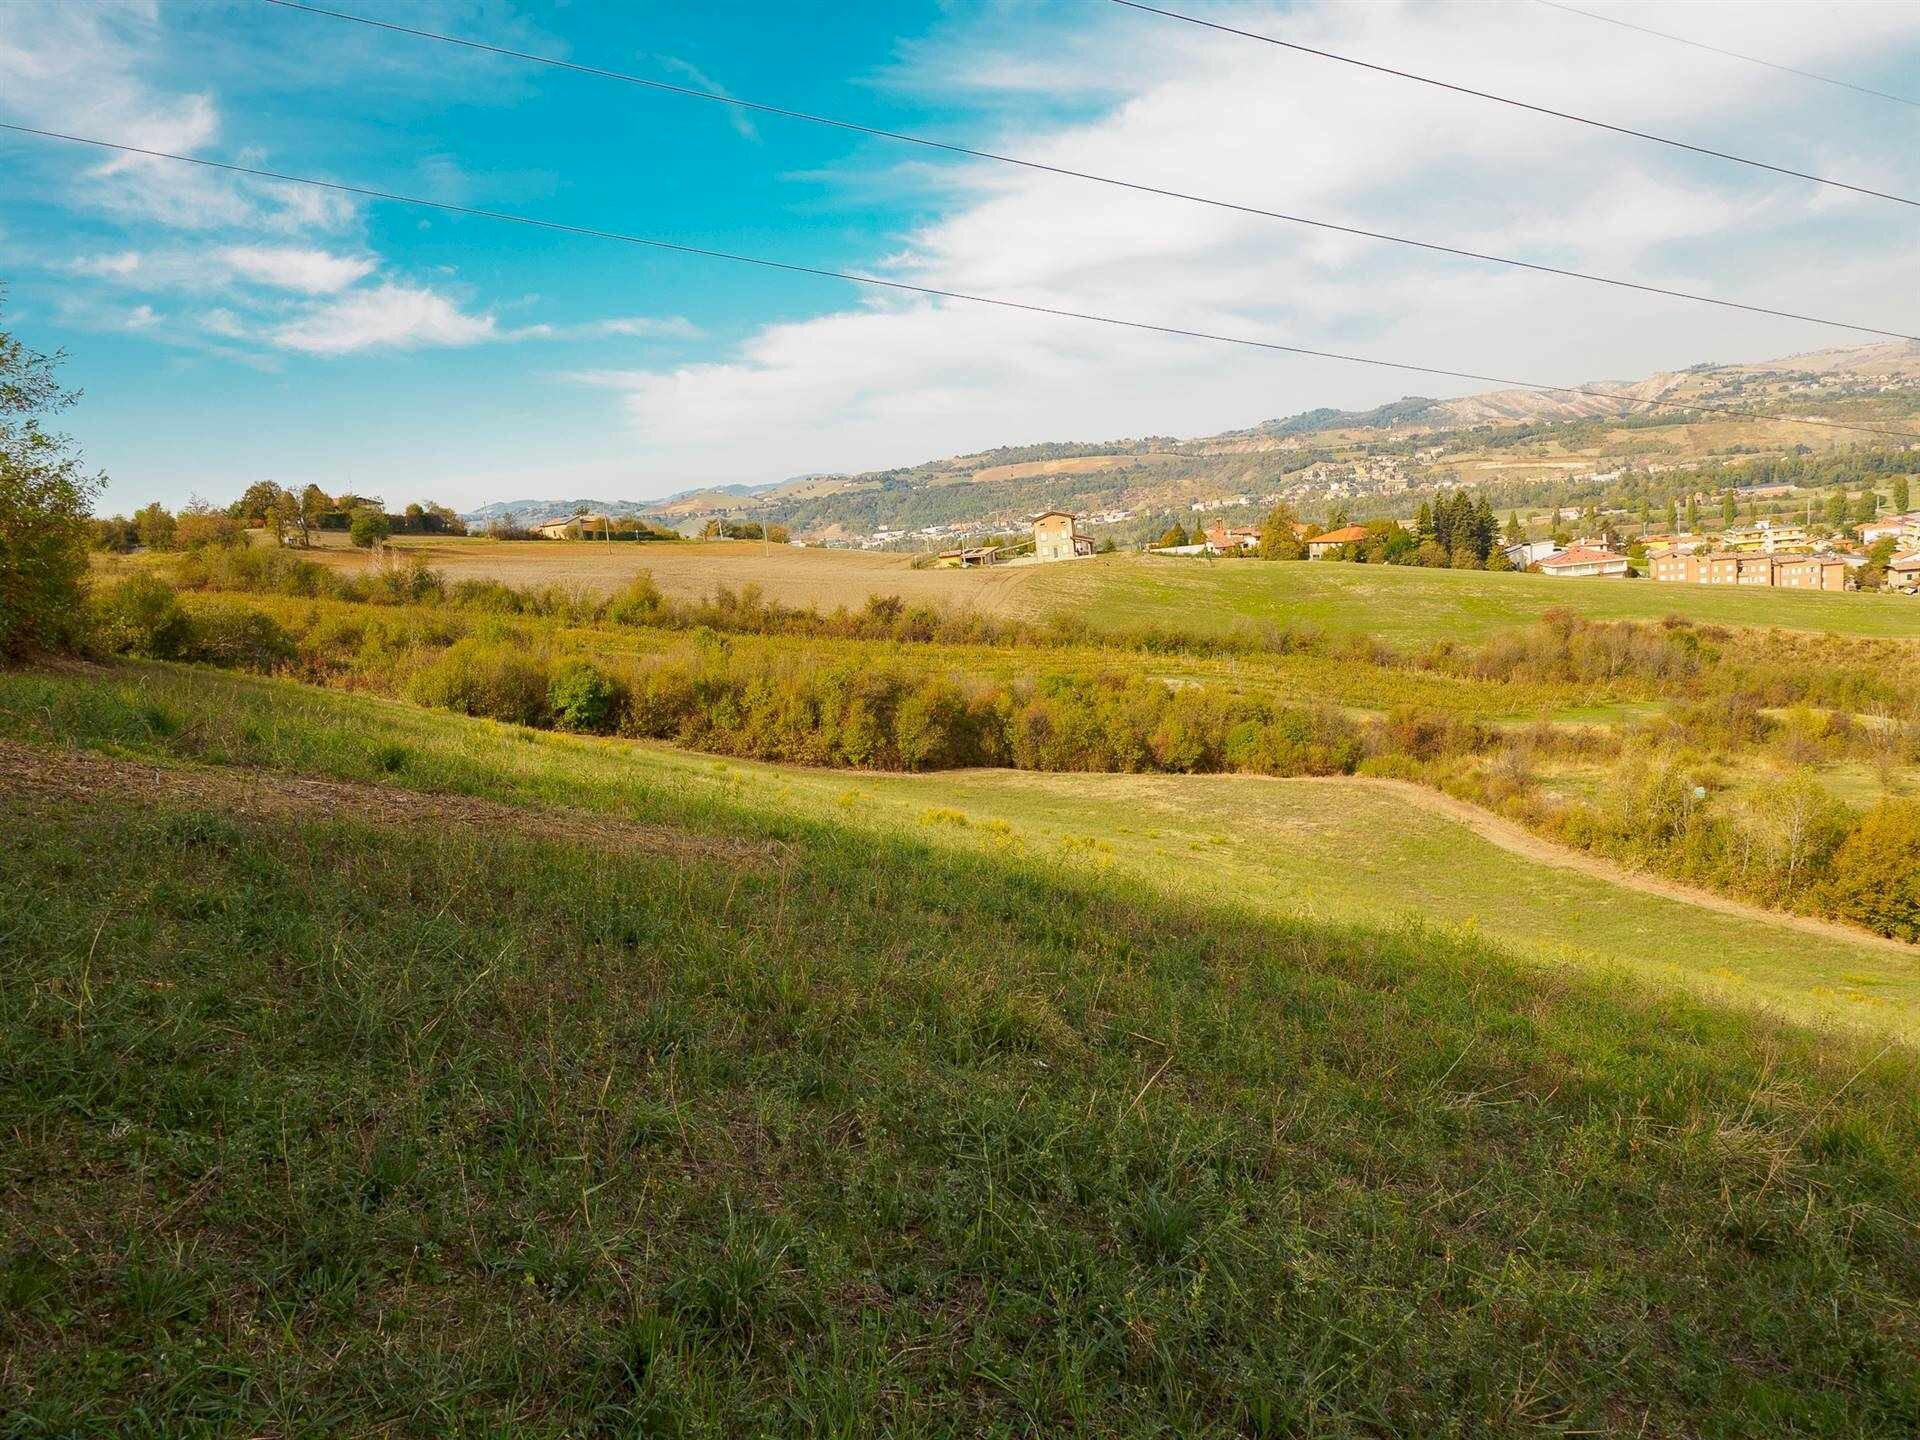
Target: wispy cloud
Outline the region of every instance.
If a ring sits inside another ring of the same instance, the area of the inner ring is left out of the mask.
[[[369,256],[339,256],[323,250],[299,247],[233,246],[220,249],[216,258],[240,277],[267,286],[309,294],[330,294],[339,292],[375,271],[378,262]]]
[[[663,55],[657,58],[664,69],[688,79],[696,87],[721,98],[734,99],[731,93],[694,64],[679,57]],[[759,142],[760,136],[749,112],[736,105],[723,106],[731,128],[743,139]]]
[[[494,316],[469,314],[444,295],[427,288],[394,283],[388,283],[348,293],[337,300],[316,307],[272,331],[267,338],[278,347],[311,355],[338,356],[367,350],[470,346],[494,337],[498,329]]]

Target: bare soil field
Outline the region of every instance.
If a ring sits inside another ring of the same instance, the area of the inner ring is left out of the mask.
[[[516,586],[561,584],[607,595],[642,572],[650,573],[663,592],[675,598],[698,599],[721,587],[757,585],[768,598],[793,605],[858,608],[872,595],[896,595],[910,603],[932,603],[1002,615],[1032,615],[1044,608],[1036,578],[1045,567],[1002,567],[991,570],[913,569],[910,556],[730,541],[680,544],[404,538],[389,545],[390,554],[427,564],[450,580],[489,579]],[[326,543],[309,552],[312,558],[350,572],[389,563],[372,553]]]

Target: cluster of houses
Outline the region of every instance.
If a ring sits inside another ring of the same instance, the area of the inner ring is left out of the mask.
[[[1887,587],[1920,594],[1920,511],[1855,526],[1863,549],[1816,548],[1805,528],[1767,520],[1716,536],[1653,535],[1639,542],[1646,555],[1646,572],[1656,581],[1839,591],[1853,587],[1855,574],[1866,561],[1863,547],[1892,538],[1898,551],[1887,567]],[[1532,540],[1501,547],[1512,567],[1558,578],[1627,577],[1634,562],[1600,542],[1585,540],[1563,547],[1547,540]],[[1080,531],[1073,513],[1054,509],[1028,518],[1033,530],[1032,559],[1039,561],[1066,560],[1093,554],[1094,542]],[[1186,545],[1165,548],[1161,553],[1194,555],[1251,552],[1260,545],[1262,530],[1255,525],[1212,524]],[[1309,559],[1324,559],[1369,537],[1366,528],[1351,524],[1313,535],[1305,525],[1295,525]],[[942,559],[965,566],[1002,563],[1012,552],[983,549],[948,552]]]
[[[1748,585],[1835,591],[1848,589],[1867,560],[1865,550],[1883,540],[1893,541],[1895,553],[1887,565],[1887,587],[1912,592],[1920,589],[1920,511],[1862,523],[1854,527],[1859,547],[1838,548],[1829,542],[1815,542],[1803,526],[1763,520],[1715,537],[1687,535],[1646,537],[1643,543],[1648,559],[1648,573],[1656,580],[1680,583]]]

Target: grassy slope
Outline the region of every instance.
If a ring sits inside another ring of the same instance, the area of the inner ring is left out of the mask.
[[[1247,623],[1308,626],[1335,633],[1365,632],[1397,644],[1417,645],[1447,638],[1472,640],[1530,622],[1556,605],[1598,619],[1657,619],[1671,614],[1730,625],[1774,627],[1876,637],[1920,638],[1920,605],[1911,597],[1880,594],[1829,594],[1616,580],[1560,580],[1520,573],[1499,574],[1351,565],[1330,562],[1285,564],[1115,555],[1069,565],[1036,568],[1039,578],[1023,597],[1037,610],[1071,613],[1108,626],[1171,625],[1218,633]]]
[[[115,684],[82,677],[19,676],[0,683],[0,726],[40,740],[57,737],[114,751],[252,764],[344,779],[389,780],[477,795],[508,788],[515,801],[628,813],[657,804],[662,793],[776,824],[794,815],[948,850],[996,854],[1098,878],[1121,875],[1184,903],[1277,919],[1384,925],[1419,924],[1489,940],[1527,962],[1606,975],[1617,970],[1818,1024],[1837,1023],[1920,1040],[1920,957],[1821,938],[1770,921],[1737,918],[1521,857],[1391,793],[1339,780],[1273,780],[1238,775],[1144,776],[981,771],[910,775],[800,769],[700,755],[663,746],[522,731],[285,682],[178,667],[134,664],[117,668]],[[153,706],[171,731],[157,734],[145,714]]]
[[[744,865],[621,854],[500,834],[212,815],[193,805],[23,800],[0,835],[0,1127],[6,1134],[0,1376],[17,1427],[509,1433],[1383,1433],[1909,1434],[1920,1421],[1920,1230],[1913,1064],[1621,984],[1526,972],[1473,939],[1243,918],[1126,880],[835,824],[662,772],[600,781],[604,748],[283,687],[189,677],[119,694],[94,680],[7,679],[8,734],[33,728],[443,785],[519,800],[565,792],[655,821],[782,840],[785,858]]]

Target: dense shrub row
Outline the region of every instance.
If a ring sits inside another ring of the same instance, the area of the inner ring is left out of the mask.
[[[1360,728],[1329,711],[1295,710],[1198,686],[1176,690],[1144,676],[1056,675],[1009,685],[944,674],[904,662],[841,661],[827,664],[736,652],[722,640],[700,645],[689,655],[615,661],[541,652],[510,640],[472,636],[455,643],[417,669],[404,693],[420,703],[522,724],[671,740],[706,751],[800,764],[912,770],[988,765],[1047,771],[1347,773],[1366,751]]]

